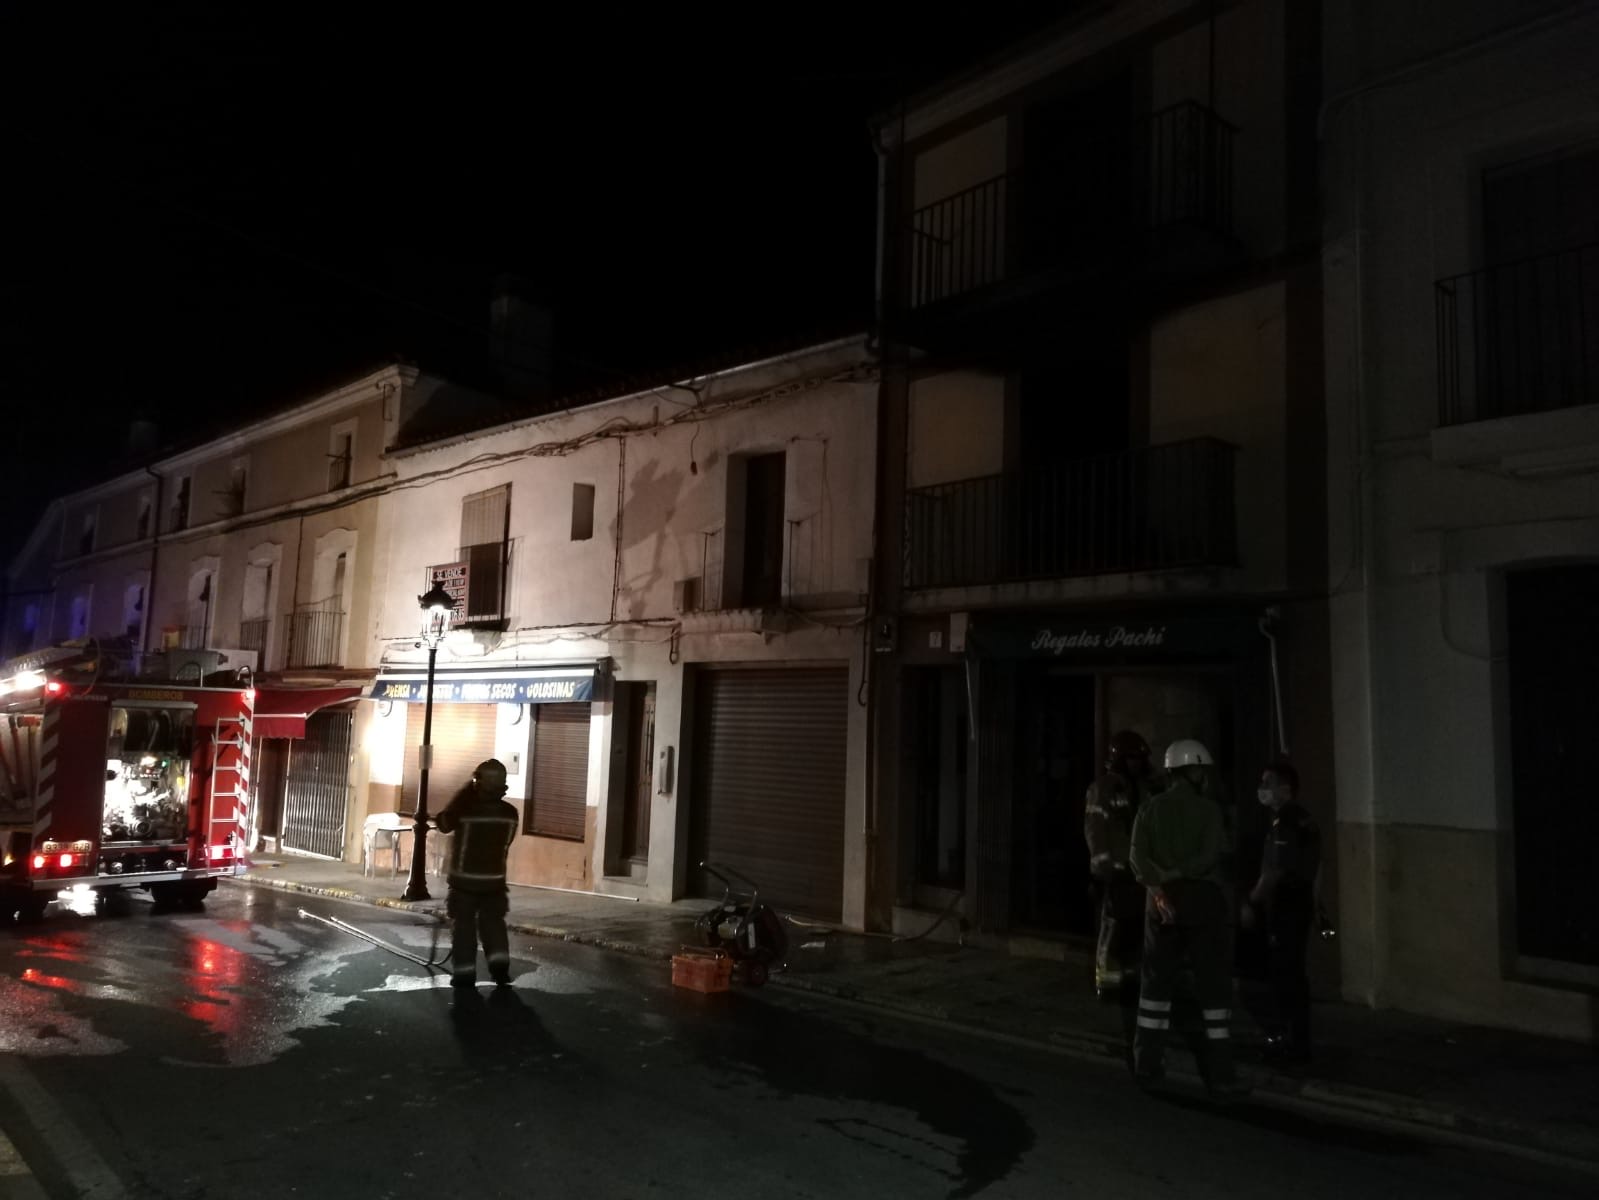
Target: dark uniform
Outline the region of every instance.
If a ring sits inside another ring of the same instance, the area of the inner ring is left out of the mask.
[[[1163,1047],[1171,1016],[1174,979],[1185,958],[1191,963],[1206,1036],[1206,1075],[1210,1088],[1227,1093],[1236,1087],[1230,1040],[1232,989],[1228,901],[1223,890],[1220,863],[1224,845],[1223,821],[1218,805],[1180,776],[1174,776],[1170,786],[1142,808],[1134,824],[1130,861],[1135,876],[1150,892],[1145,911],[1139,1007],[1134,1038],[1134,1070],[1141,1080],[1158,1079],[1163,1073]],[[1174,911],[1169,921],[1157,906],[1154,889],[1160,889]]]
[[[1268,953],[1268,972],[1274,1000],[1274,1048],[1294,1057],[1307,1056],[1310,1048],[1310,1001],[1306,967],[1306,951],[1316,907],[1314,889],[1321,857],[1320,833],[1307,811],[1292,801],[1277,809],[1264,845],[1260,880],[1251,899],[1262,908]]]
[[[1135,980],[1143,931],[1144,890],[1132,876],[1129,860],[1134,819],[1149,795],[1144,785],[1107,771],[1089,787],[1085,801],[1084,831],[1090,855],[1090,868],[1099,898],[1099,927],[1095,964],[1095,986],[1100,995],[1118,994],[1124,984]]]
[[[480,937],[492,978],[499,984],[508,984],[510,959],[506,921],[508,906],[506,858],[519,824],[517,810],[504,800],[506,771],[494,759],[479,765],[472,781],[460,790],[436,820],[440,831],[454,835],[450,855],[446,910],[452,921],[452,983],[464,986],[475,985],[477,944]]]

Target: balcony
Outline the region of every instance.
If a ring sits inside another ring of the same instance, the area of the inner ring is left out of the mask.
[[[1076,150],[1082,161],[1041,163],[1030,175],[1020,170],[997,176],[913,211],[903,231],[899,310],[920,316],[963,299],[971,301],[1071,277],[1137,276],[1205,268],[1232,256],[1233,127],[1201,104],[1185,102],[1153,114],[1138,124],[1125,144],[1110,136]]]
[[[343,612],[313,605],[299,609],[290,615],[286,665],[289,669],[327,667],[340,665]]]
[[[241,619],[239,630],[239,638],[238,647],[243,650],[255,651],[258,655],[264,654],[270,625],[270,618]]]
[[[1599,244],[1592,244],[1442,279],[1435,286],[1440,425],[1447,427],[1599,404]]]
[[[968,586],[1130,572],[1237,565],[1237,532],[1234,497],[1235,448],[1218,440],[1201,438],[1068,462],[1042,469],[996,475],[912,490],[907,496],[904,583],[910,589]]]

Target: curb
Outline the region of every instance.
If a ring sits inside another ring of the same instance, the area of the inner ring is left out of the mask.
[[[1599,1131],[1557,1131],[1381,1091],[1310,1078],[1301,1078],[1242,1063],[1238,1073],[1256,1101],[1306,1109],[1320,1114],[1386,1122],[1418,1135],[1536,1159],[1590,1173],[1599,1171]],[[1054,1029],[1044,1038],[953,1016],[945,1006],[888,996],[803,975],[783,973],[771,977],[771,985],[861,1009],[945,1027],[991,1040],[1098,1062],[1122,1063],[1127,1053],[1123,1039],[1074,1030]],[[445,924],[446,918],[434,902],[409,902],[385,897],[371,898],[343,888],[315,886],[282,879],[234,877],[224,880],[233,885],[312,895],[414,913]],[[636,943],[529,923],[508,923],[509,930],[528,936],[568,942],[662,962],[670,960],[670,953]],[[1172,1078],[1198,1084],[1198,1076],[1173,1070]]]

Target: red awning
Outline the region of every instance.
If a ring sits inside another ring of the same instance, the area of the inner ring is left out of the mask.
[[[359,698],[365,689],[359,687],[336,687],[332,688],[258,688],[252,728],[254,738],[304,738],[306,720],[311,714],[327,706]]]

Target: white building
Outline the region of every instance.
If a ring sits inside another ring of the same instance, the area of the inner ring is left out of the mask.
[[[1324,103],[1330,576],[1344,994],[1352,998],[1456,1018],[1592,1040],[1599,983],[1599,925],[1590,891],[1599,833],[1591,747],[1599,720],[1599,184],[1599,8],[1592,4],[1440,1],[1429,5],[1328,4]]]
[[[357,720],[358,766],[369,814],[413,809],[425,692],[418,597],[441,579],[460,590],[456,624],[438,655],[428,808],[436,813],[484,757],[504,761],[523,827],[510,856],[512,882],[669,899],[707,890],[696,863],[719,860],[753,877],[776,903],[860,926],[865,908],[865,596],[872,541],[876,367],[863,339],[854,337],[475,433],[391,449],[384,461],[394,480],[382,498],[372,577],[376,591],[367,659],[382,667]]]

